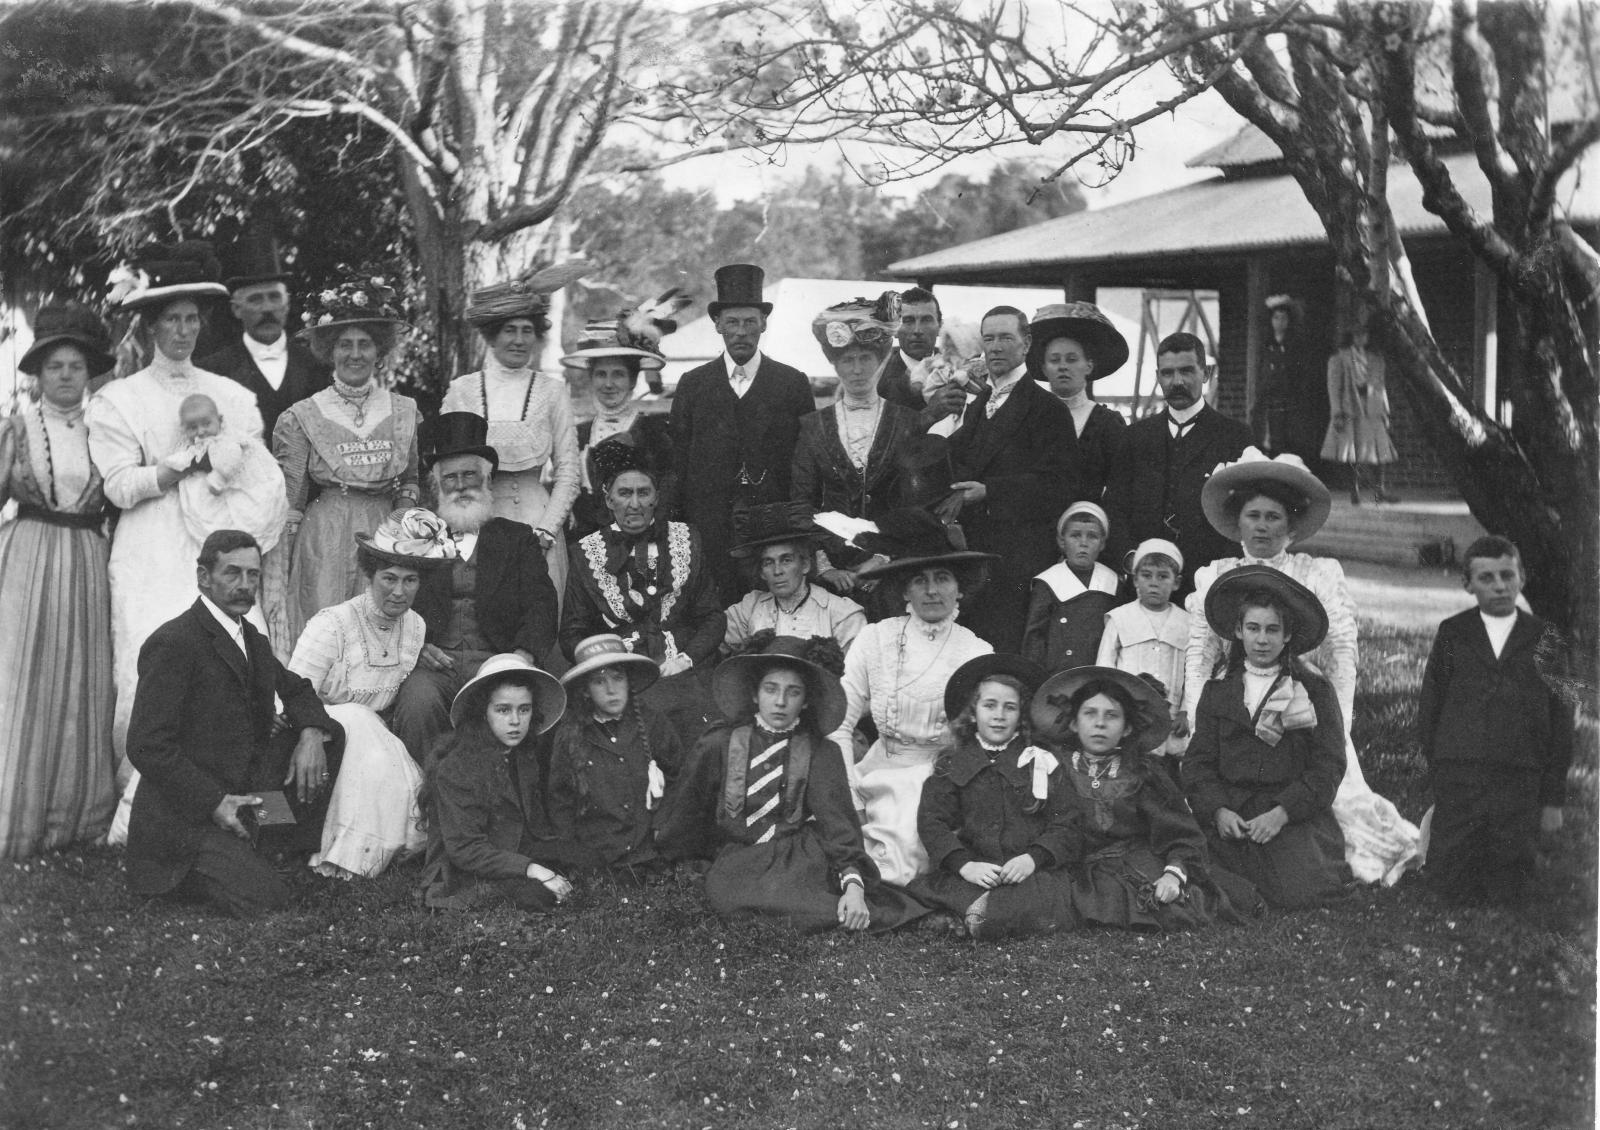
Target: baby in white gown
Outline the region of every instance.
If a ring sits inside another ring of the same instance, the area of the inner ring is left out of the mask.
[[[199,393],[185,397],[180,406],[180,423],[183,438],[178,448],[162,460],[163,465],[186,474],[178,486],[179,505],[188,531],[198,542],[218,529],[238,529],[251,533],[265,552],[277,544],[288,512],[285,484],[279,465],[258,437],[224,431],[224,420],[213,398]]]

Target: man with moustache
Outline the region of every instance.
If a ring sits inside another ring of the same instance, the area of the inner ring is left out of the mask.
[[[328,716],[311,683],[278,663],[265,636],[243,618],[254,604],[261,576],[261,552],[251,534],[225,529],[207,536],[197,562],[198,599],[188,610],[156,629],[140,648],[138,684],[128,730],[128,755],[141,776],[133,798],[127,843],[128,886],[140,896],[175,895],[211,903],[241,918],[287,907],[291,891],[264,851],[311,852],[319,846],[323,819],[342,753],[343,729]],[[257,812],[263,792],[283,790],[295,824],[258,829]],[[284,718],[274,721],[274,694],[283,701]]]
[[[417,665],[401,685],[393,709],[392,730],[420,764],[436,738],[450,730],[450,706],[456,694],[492,654],[514,652],[528,663],[544,667],[557,640],[557,600],[542,547],[527,524],[493,517],[490,484],[498,461],[495,449],[488,443],[488,421],[474,412],[448,412],[422,424],[418,432],[419,453],[435,503],[434,510],[447,525],[461,553],[450,568],[424,572],[413,609],[426,621],[426,639]]]
[[[1020,651],[1032,578],[1058,560],[1054,524],[1072,499],[1072,447],[1059,438],[1073,427],[1067,406],[1027,376],[1026,362],[1030,341],[1029,321],[1019,309],[1004,306],[991,309],[981,321],[981,336],[990,386],[974,399],[949,444],[957,481],[951,485],[954,492],[935,512],[946,523],[959,519],[971,550],[1001,555],[990,569],[990,582],[963,607],[962,622],[999,652]]]
[[[1253,441],[1249,426],[1225,416],[1205,404],[1204,390],[1211,377],[1203,343],[1192,334],[1179,332],[1162,339],[1157,350],[1157,379],[1167,406],[1164,411],[1135,422],[1126,430],[1120,467],[1113,468],[1103,501],[1111,524],[1104,560],[1119,562],[1128,550],[1149,538],[1164,538],[1177,544],[1187,567],[1177,597],[1192,592],[1195,570],[1217,558],[1237,555],[1239,546],[1216,532],[1206,518],[1201,507],[1201,489],[1217,464],[1235,461]]]
[[[292,276],[282,270],[275,241],[266,233],[252,232],[243,237],[235,249],[235,274],[224,281],[230,293],[230,308],[244,330],[239,338],[196,362],[201,369],[226,376],[253,392],[263,419],[265,440],[270,447],[277,417],[291,405],[330,385],[331,369],[318,359],[307,346],[291,339],[286,331],[290,298],[286,283]]]
[[[948,381],[948,376],[953,370],[948,360],[938,353],[938,344],[942,326],[942,309],[935,295],[923,287],[913,287],[900,293],[900,322],[897,336],[898,348],[889,356],[880,375],[877,390],[881,398],[918,411],[925,429],[947,416],[961,413],[965,403],[965,394],[959,386]],[[930,390],[929,376],[937,372],[945,380]]]
[[[677,487],[677,517],[695,528],[703,542],[709,570],[724,607],[737,601],[746,589],[730,557],[733,510],[789,498],[791,466],[801,417],[817,410],[807,375],[761,354],[759,344],[773,306],[762,297],[764,273],[757,265],[733,264],[715,271],[718,298],[706,308],[726,346],[721,356],[682,375],[672,400],[671,423]]]

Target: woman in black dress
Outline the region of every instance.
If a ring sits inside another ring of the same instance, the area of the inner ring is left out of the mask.
[[[1127,425],[1120,414],[1090,398],[1091,383],[1118,370],[1129,358],[1128,342],[1103,313],[1090,302],[1045,305],[1036,312],[1030,326],[1032,336],[1028,362],[1030,376],[1048,382],[1052,391],[1068,408],[1073,419],[1074,475],[1072,499],[1099,502],[1120,456],[1122,435]]]

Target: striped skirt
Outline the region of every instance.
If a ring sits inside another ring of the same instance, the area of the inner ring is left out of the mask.
[[[112,724],[114,706],[107,542],[97,531],[54,526],[28,517],[0,526],[0,755],[0,858],[19,859],[101,835],[109,822],[116,802]]]

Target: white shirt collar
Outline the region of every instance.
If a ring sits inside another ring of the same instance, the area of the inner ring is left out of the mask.
[[[1180,424],[1186,424],[1201,412],[1207,405],[1202,397],[1187,409],[1179,409],[1168,404],[1166,410],[1172,420]]]
[[[271,344],[262,343],[246,332],[243,336],[243,341],[247,350],[255,360],[259,361],[263,359],[283,359],[287,356],[288,337],[287,333],[280,334],[279,338]]]
[[[244,638],[242,620],[235,620],[216,605],[205,595],[201,594],[200,599],[204,606],[219,623],[238,646],[243,654],[248,658],[248,649]]]
[[[762,361],[762,355],[758,348],[749,361],[744,363],[744,371],[752,380]],[[722,355],[726,373],[731,382],[734,372],[738,365],[725,350]]]
[[[1026,365],[1022,364],[1009,371],[1002,377],[993,381],[991,400],[998,399],[1010,393],[1026,373]]]

